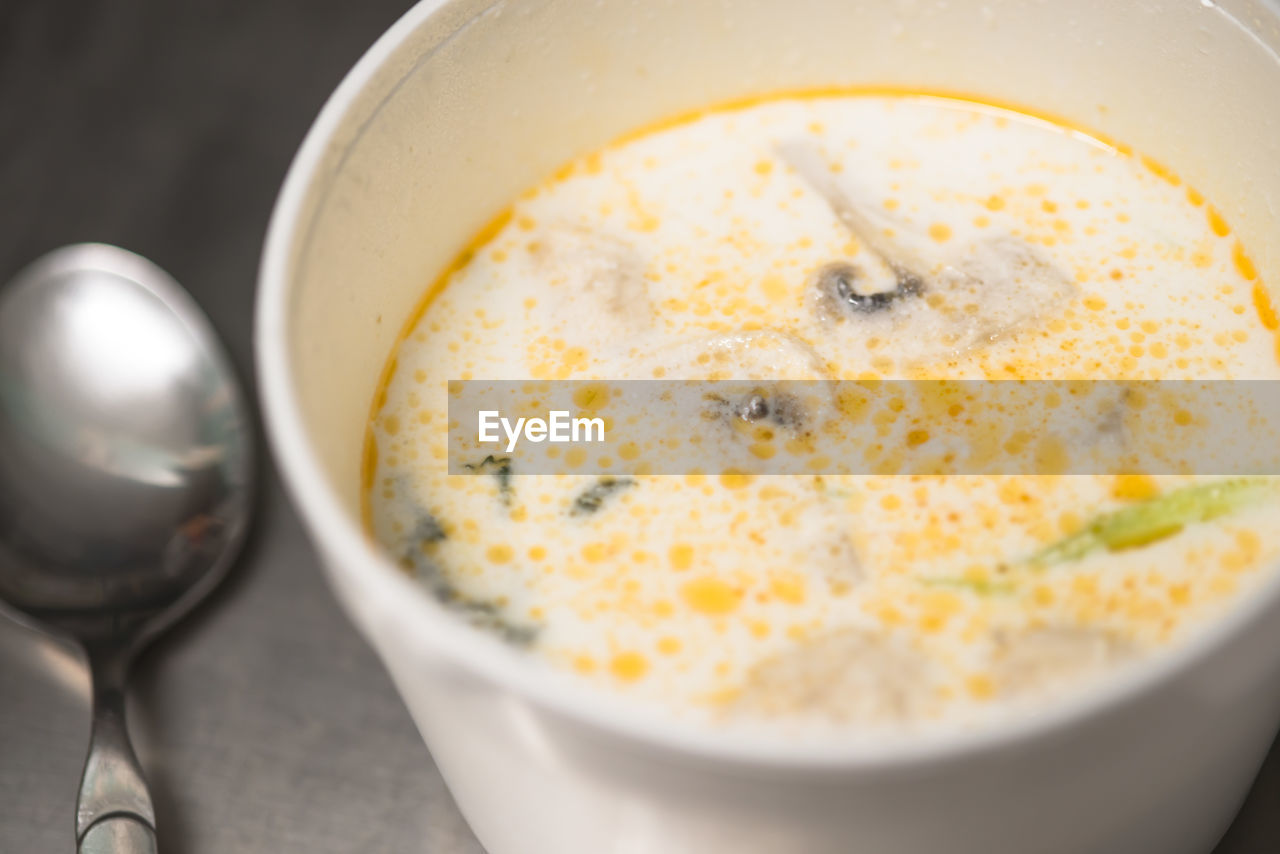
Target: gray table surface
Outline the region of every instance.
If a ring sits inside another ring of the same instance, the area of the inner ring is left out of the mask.
[[[293,151],[325,97],[360,54],[409,4],[408,0],[0,0],[0,283],[37,255],[66,242],[101,239],[142,252],[169,270],[197,296],[228,343],[237,368],[251,388],[251,309],[257,260],[269,210]],[[155,797],[164,854],[383,852],[480,853],[379,663],[339,611],[274,472],[267,463],[255,532],[237,569],[223,589],[139,662],[130,707],[132,730]],[[88,728],[87,680],[75,654],[0,619],[0,854],[71,851],[74,801]],[[1280,758],[1279,751],[1269,759],[1249,800],[1216,854],[1272,854],[1280,850]]]

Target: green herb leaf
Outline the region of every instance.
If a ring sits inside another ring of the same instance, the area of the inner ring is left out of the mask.
[[[418,519],[409,538],[421,545],[430,545],[446,539],[446,534],[442,525],[434,515],[424,509],[418,508]]]
[[[973,580],[960,577],[941,577],[923,578],[919,581],[926,586],[964,590],[980,595],[1001,595],[1012,594],[1017,586],[1011,581]]]
[[[497,479],[501,500],[506,506],[510,504],[513,490],[511,480],[512,475],[511,458],[488,455],[479,464],[464,464],[467,469],[471,471],[491,474]]]
[[[630,478],[619,478],[605,477],[586,489],[575,498],[569,512],[570,516],[590,515],[598,511],[609,497],[618,492],[636,485],[636,481]]]
[[[1257,503],[1277,491],[1273,479],[1261,477],[1242,477],[1180,488],[1125,508],[1098,516],[1080,531],[1049,546],[1028,559],[1027,564],[1039,568],[1076,561],[1098,550],[1117,551],[1144,546],[1175,535],[1190,524],[1210,521]]]
[[[507,642],[520,647],[528,647],[536,642],[540,630],[538,626],[515,621],[508,616],[505,608],[496,601],[470,596],[458,587],[441,568],[435,556],[420,546],[408,548],[401,558],[400,564],[420,582],[437,601],[450,610],[460,615],[477,628],[490,632]]]

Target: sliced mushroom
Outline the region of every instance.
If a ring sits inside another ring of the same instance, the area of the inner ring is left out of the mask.
[[[938,695],[928,659],[896,639],[857,629],[846,629],[798,644],[779,655],[758,663],[750,670],[729,711],[730,715],[760,718],[795,717],[837,724],[886,724],[910,722],[923,718],[936,710]]]
[[[843,260],[823,266],[814,273],[810,301],[820,326],[865,338],[891,339],[895,356],[909,363],[958,355],[1024,329],[1073,296],[1077,289],[1072,279],[1038,248],[1013,236],[984,239],[942,255],[906,225],[873,212],[833,173],[812,141],[797,138],[778,147],[779,155],[792,167],[806,185],[818,193],[871,257],[863,267]],[[900,235],[889,240],[887,233]]]
[[[563,329],[565,340],[593,350],[619,345],[652,328],[655,316],[644,274],[644,260],[632,246],[608,234],[579,227],[555,225],[544,230],[533,243],[531,251],[535,274],[547,277],[548,285],[546,303],[549,317],[569,322],[574,317],[588,317],[591,321]]]
[[[995,341],[1026,328],[1071,297],[1077,291],[1073,281],[1041,250],[1013,236],[1001,236],[972,243],[963,254],[948,259],[932,278],[929,295],[919,307],[921,314],[932,314],[944,325],[954,351],[959,352]]]
[[[809,572],[820,575],[827,585],[822,595],[846,592],[863,581],[865,575],[860,557],[849,532],[850,518],[842,503],[825,494],[818,494],[815,506],[798,515],[796,526],[796,540],[800,545],[797,563],[806,567]]]
[[[1105,629],[1079,626],[1054,626],[1013,632],[1000,632],[995,635],[992,657],[992,674],[998,694],[1010,698],[1053,694],[1103,672],[1134,654],[1131,645]]]
[[[909,271],[901,270],[895,273],[895,287],[891,290],[865,291],[861,282],[865,277],[861,268],[843,260],[824,265],[815,273],[811,296],[815,311],[824,321],[841,320],[851,314],[864,315],[887,311],[903,300],[921,295],[924,288],[923,278]]]
[[[1071,383],[1063,389],[1069,393],[1061,394],[1062,403],[1056,407],[1052,418],[1045,420],[1039,430],[1045,435],[1056,437],[1064,448],[1072,449],[1072,460],[1081,459],[1079,471],[1107,471],[1131,449],[1129,422],[1132,413],[1131,392],[1125,384],[1109,382]],[[1057,383],[1046,385],[1049,391],[1044,393],[1034,392],[1032,398],[1039,402],[1059,387]]]
[[[788,332],[772,329],[757,329],[692,338],[640,358],[635,366],[639,376],[660,376],[669,380],[706,381],[710,384],[697,396],[705,405],[701,416],[726,428],[725,436],[744,435],[739,428],[747,424],[777,427],[796,437],[835,415],[832,387],[826,383],[805,382],[832,379],[824,360],[806,341]]]
[[[806,436],[815,425],[814,415],[829,415],[829,390],[825,388],[779,382],[765,385],[749,386],[739,383],[726,383],[718,385],[701,397],[706,404],[702,414],[704,421],[719,423],[725,437],[735,436],[745,440],[772,439],[779,431],[793,438]]]

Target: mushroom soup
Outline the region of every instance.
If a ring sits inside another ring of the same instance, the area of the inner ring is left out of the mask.
[[[448,475],[448,381],[462,379],[1188,379],[1276,379],[1276,313],[1246,252],[1208,200],[1153,160],[1054,122],[978,103],[924,95],[826,93],[762,99],[673,121],[578,159],[512,203],[431,287],[387,366],[366,445],[366,517],[373,536],[447,605],[549,665],[673,714],[729,725],[873,731],[886,727],[964,725],[1037,707],[1184,638],[1255,586],[1280,552],[1280,528],[1271,479],[1183,474],[1063,476],[752,475],[725,471],[619,477],[579,474],[523,475],[498,453],[475,458],[472,476]]]

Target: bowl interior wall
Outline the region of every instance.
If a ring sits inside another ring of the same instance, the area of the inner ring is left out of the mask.
[[[330,481],[353,514],[358,504],[360,450],[376,380],[405,320],[435,276],[488,219],[562,163],[641,125],[679,113],[764,92],[826,86],[885,86],[957,93],[1033,108],[1116,138],[1166,163],[1218,206],[1249,248],[1265,280],[1280,281],[1280,247],[1274,242],[1280,186],[1279,64],[1269,45],[1280,45],[1275,15],[1253,0],[1205,4],[1191,0],[1028,2],[763,0],[519,0],[455,0],[415,27],[352,98],[317,165],[290,242],[288,364],[311,437]]]

